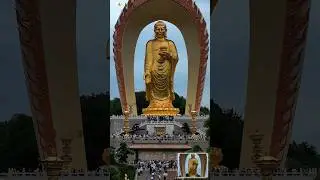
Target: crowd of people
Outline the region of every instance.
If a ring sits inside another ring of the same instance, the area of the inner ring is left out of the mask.
[[[177,167],[177,162],[173,160],[165,160],[163,161],[159,160],[155,160],[145,161],[139,160],[137,163],[137,172],[138,176],[140,176],[145,173],[149,173],[150,179],[161,179],[162,176],[164,180],[166,180],[168,175],[168,170],[171,169],[176,169]]]

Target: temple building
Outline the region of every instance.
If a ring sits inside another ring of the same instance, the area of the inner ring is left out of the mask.
[[[123,130],[125,116],[111,116],[110,119],[111,123],[110,134],[111,139],[110,142],[111,146],[116,149],[119,148],[121,142],[126,142],[129,148],[135,151],[135,154],[130,156],[128,160],[132,162],[136,160],[176,160],[177,156],[177,153],[186,152],[196,145],[200,146],[205,152],[208,147],[209,139],[205,135],[204,123],[210,116],[200,116],[196,117],[197,121],[197,128],[196,137],[183,131],[183,123],[187,123],[191,128],[191,117],[187,116],[178,116],[174,118],[148,118],[144,116],[133,116],[129,118],[129,123],[130,131],[129,136],[124,136],[125,132]]]

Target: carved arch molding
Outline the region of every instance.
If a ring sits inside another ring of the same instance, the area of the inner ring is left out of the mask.
[[[200,108],[205,79],[209,48],[209,35],[206,27],[206,23],[197,5],[191,0],[129,0],[128,4],[124,8],[115,26],[115,31],[113,37],[113,50],[120,97],[123,110],[129,106],[133,107],[133,114],[137,114],[134,86],[134,58],[135,46],[140,33],[144,27],[153,22],[160,19],[173,23],[179,28],[185,40],[188,56],[188,71],[187,104],[192,104],[194,109],[199,110]]]

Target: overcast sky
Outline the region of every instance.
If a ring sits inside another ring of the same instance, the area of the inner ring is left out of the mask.
[[[248,0],[224,0],[219,2],[214,15],[211,21],[211,34],[214,40],[211,44],[212,57],[211,58],[211,86],[210,90],[217,103],[227,108],[233,108],[242,113],[244,108],[246,96],[246,84],[248,60],[249,22],[249,8]],[[78,57],[79,85],[81,94],[87,94],[93,92],[101,92],[106,91],[109,81],[109,68],[105,59],[105,43],[110,34],[109,33],[108,21],[109,17],[108,8],[109,2],[102,0],[78,0],[78,32]],[[15,113],[23,113],[30,114],[29,105],[27,96],[21,59],[15,14],[11,0],[0,0],[0,58],[1,62],[0,69],[0,120],[8,120]],[[319,83],[320,71],[320,55],[319,51],[320,43],[320,0],[313,0],[312,5],[304,70],[296,114],[294,121],[293,134],[293,138],[299,141],[306,140],[320,147],[320,130],[320,115],[319,111],[320,103],[320,87]],[[150,37],[150,34],[140,39],[146,39]],[[177,30],[170,28],[169,33]],[[187,83],[185,78],[181,83]],[[177,42],[178,40],[181,35],[177,35]],[[184,51],[182,44],[180,50]]]

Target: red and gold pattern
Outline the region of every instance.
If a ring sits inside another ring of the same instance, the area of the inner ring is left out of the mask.
[[[205,77],[207,64],[209,49],[209,35],[206,27],[206,23],[199,9],[195,3],[191,0],[173,0],[183,6],[184,8],[188,10],[189,14],[193,17],[193,21],[197,24],[198,31],[199,33],[200,55],[200,62],[198,78],[196,95],[195,110],[198,111],[200,110],[201,102],[203,91],[205,81]]]
[[[283,158],[286,154],[290,133],[292,127],[292,123],[295,111],[300,83],[301,78],[304,55],[307,32],[309,15],[310,0],[287,0],[288,5],[286,21],[286,25],[282,58],[278,87],[274,127],[272,137],[272,143],[270,148],[271,156],[275,157],[278,159],[283,160]]]
[[[55,140],[56,134],[54,129],[52,120],[47,77],[44,56],[44,50],[41,33],[41,21],[39,13],[38,0],[15,0],[16,9],[16,13],[20,40],[20,44],[26,80],[27,87],[31,104],[31,108],[36,129],[38,136],[38,143],[40,147],[40,153],[42,152],[44,156],[56,154],[56,144]]]
[[[197,86],[195,107],[196,111],[200,110],[203,89],[204,87],[206,70],[209,48],[209,37],[204,19],[199,9],[195,3],[191,0],[172,0],[180,5],[185,8],[193,19],[192,19],[197,25],[198,30],[199,34],[200,54],[200,62],[198,80]],[[124,8],[115,26],[115,32],[113,36],[114,40],[113,47],[114,57],[117,75],[118,84],[120,96],[122,107],[127,107],[128,103],[127,104],[126,93],[124,78],[123,66],[121,54],[122,48],[122,42],[125,25],[128,21],[128,17],[132,14],[135,9],[148,1],[149,0],[129,0],[128,4]]]

